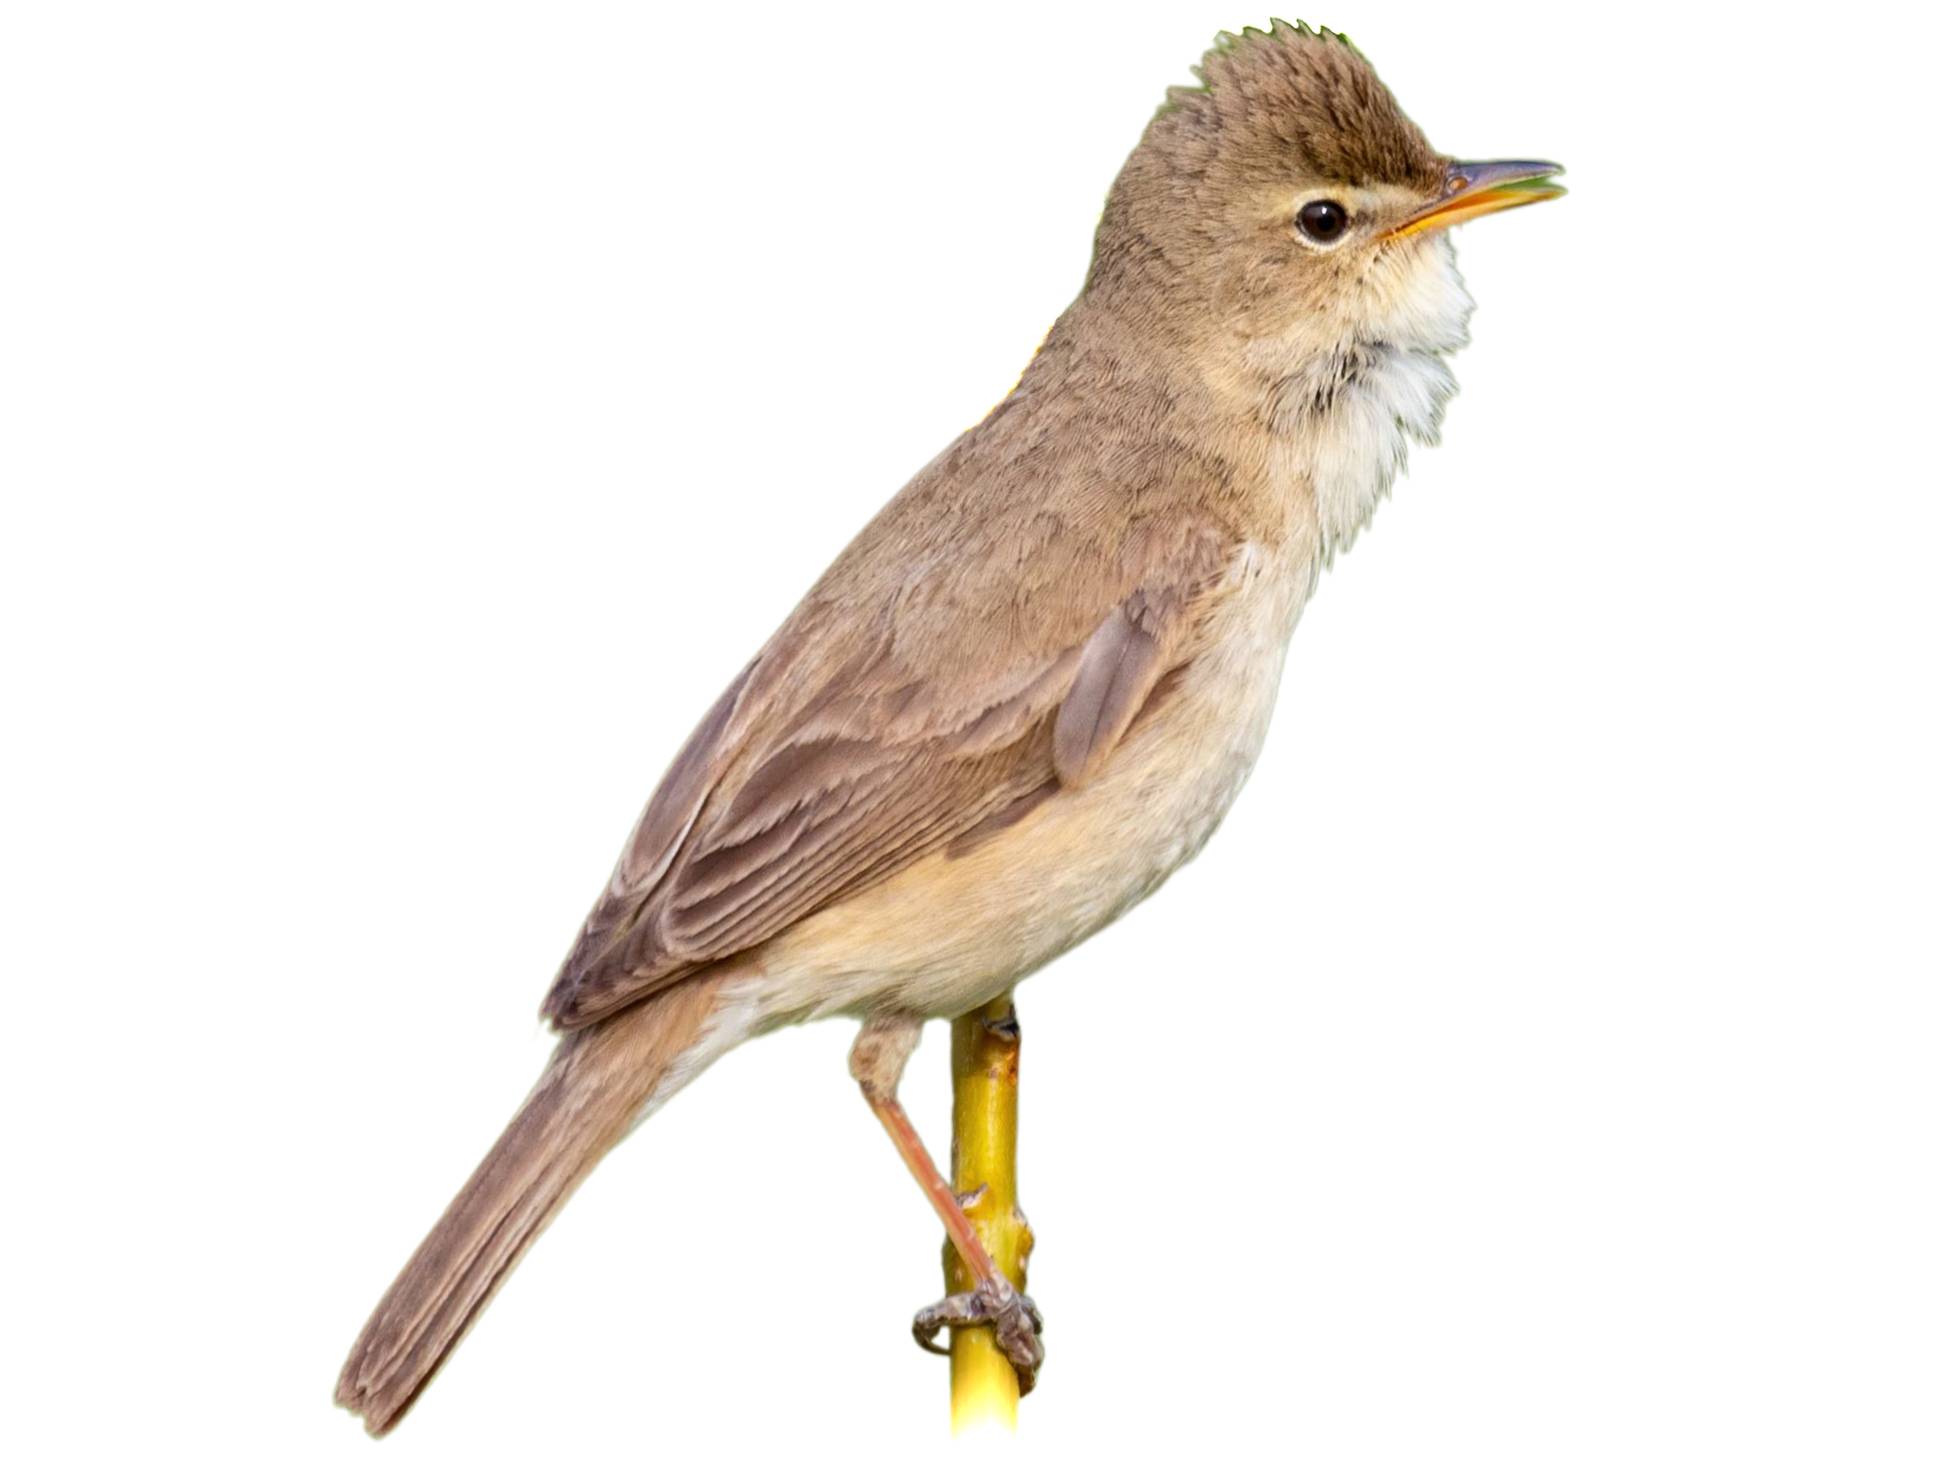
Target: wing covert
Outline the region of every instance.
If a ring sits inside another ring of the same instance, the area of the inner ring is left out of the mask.
[[[700,966],[733,955],[967,837],[1018,819],[1045,798],[1097,775],[1164,676],[1193,653],[1198,624],[1224,583],[1235,547],[1207,529],[1173,535],[1172,551],[1126,552],[1121,572],[1101,573],[1093,626],[1065,643],[994,642],[994,625],[1020,621],[1019,613],[967,613],[965,594],[896,593],[873,615],[850,616],[815,593],[719,700],[678,756],[638,823],[614,875],[558,975],[543,1011],[563,1028],[590,1023]]]

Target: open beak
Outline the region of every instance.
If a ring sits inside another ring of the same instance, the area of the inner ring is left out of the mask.
[[[1567,189],[1549,180],[1563,171],[1558,164],[1534,161],[1452,162],[1447,171],[1444,192],[1438,200],[1413,214],[1392,230],[1390,237],[1401,238],[1422,232],[1445,228],[1476,217],[1561,196]]]

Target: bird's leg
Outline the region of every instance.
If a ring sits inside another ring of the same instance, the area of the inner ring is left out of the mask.
[[[875,1016],[866,1022],[852,1048],[849,1065],[868,1103],[888,1133],[906,1165],[944,1225],[949,1240],[975,1280],[972,1291],[953,1293],[914,1316],[914,1338],[930,1351],[946,1353],[933,1339],[941,1328],[987,1324],[993,1326],[996,1342],[1014,1367],[1022,1394],[1031,1390],[1043,1353],[1040,1341],[1041,1320],[1034,1304],[1007,1280],[980,1239],[959,1198],[940,1173],[897,1098],[899,1080],[920,1035],[921,1020],[904,1016]]]

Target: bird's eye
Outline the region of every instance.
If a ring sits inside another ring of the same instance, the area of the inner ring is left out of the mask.
[[[1345,209],[1337,202],[1322,199],[1309,202],[1300,207],[1296,224],[1301,232],[1311,243],[1326,244],[1337,242],[1344,234],[1349,222]]]

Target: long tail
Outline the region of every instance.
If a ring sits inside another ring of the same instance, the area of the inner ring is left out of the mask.
[[[336,1402],[363,1416],[368,1432],[382,1435],[403,1416],[535,1238],[584,1177],[648,1109],[701,1070],[727,1043],[713,1019],[721,1004],[719,976],[704,973],[562,1039],[540,1080],[499,1139],[389,1289],[351,1350],[338,1382]]]

